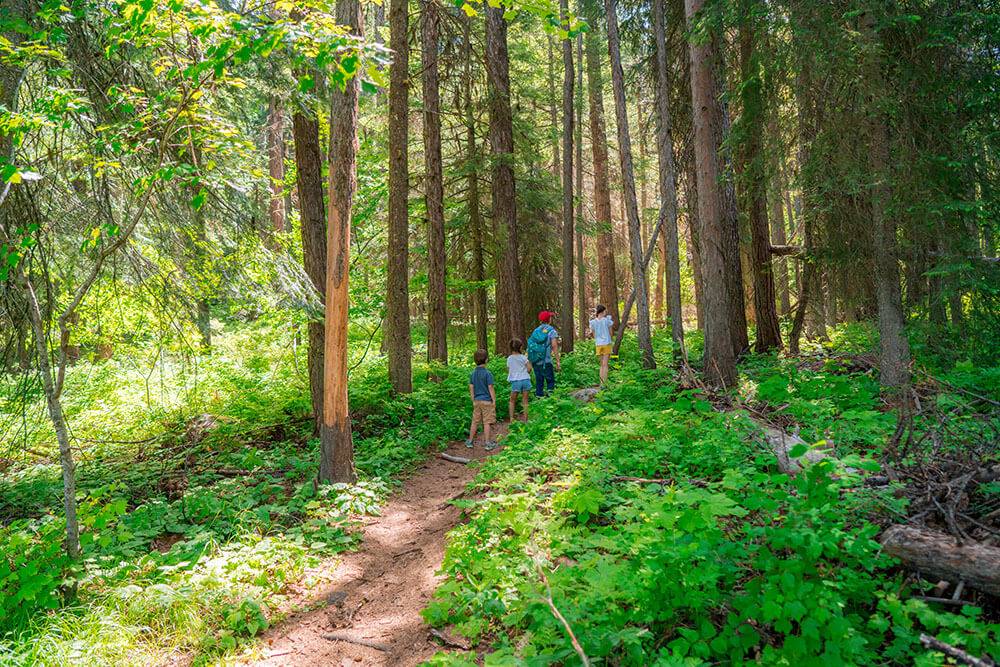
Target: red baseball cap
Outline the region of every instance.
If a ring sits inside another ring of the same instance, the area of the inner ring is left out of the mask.
[[[548,323],[555,314],[554,312],[544,310],[539,312],[538,317],[539,321],[544,323]]]

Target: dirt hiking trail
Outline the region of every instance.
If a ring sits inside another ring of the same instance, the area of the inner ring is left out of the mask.
[[[343,555],[329,581],[310,598],[319,608],[292,615],[263,635],[264,659],[249,664],[264,666],[324,665],[332,667],[417,665],[444,647],[432,635],[419,614],[442,579],[435,574],[442,564],[446,533],[459,522],[462,511],[449,503],[461,495],[476,473],[476,467],[450,462],[434,454],[410,476],[383,509],[382,515],[365,519],[360,550]],[[486,458],[481,436],[472,451],[461,442],[450,443],[447,454],[475,459]],[[496,424],[496,437],[506,435],[507,424]],[[355,642],[325,639],[331,633]]]

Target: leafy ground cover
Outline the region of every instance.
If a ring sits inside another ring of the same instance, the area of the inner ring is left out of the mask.
[[[912,586],[875,540],[882,522],[906,509],[891,487],[876,490],[860,484],[859,476],[874,466],[869,457],[895,428],[895,416],[882,410],[874,376],[835,359],[816,364],[757,357],[746,362],[732,410],[720,411],[699,391],[678,387],[667,373],[642,371],[627,361],[594,403],[583,405],[564,395],[537,407],[530,423],[513,427],[503,451],[485,464],[477,480],[478,498],[462,501],[471,519],[451,533],[443,567],[447,579],[423,614],[433,626],[450,626],[488,652],[485,665],[578,664],[567,625],[591,660],[621,665],[742,664],[943,664],[943,657],[920,648],[919,632],[928,632],[975,655],[1000,653],[1000,624],[975,605],[962,606],[958,614],[909,597]],[[838,455],[793,478],[780,474],[748,415],[766,409],[811,441],[832,438]],[[430,665],[478,665],[474,653],[439,653]]]
[[[374,351],[363,357],[370,340],[362,328],[355,332],[354,367],[350,387],[360,482],[352,486],[315,487],[319,443],[313,439],[303,347],[296,350],[290,330],[245,325],[219,336],[211,356],[172,357],[153,374],[127,355],[102,363],[81,363],[72,368],[67,381],[68,413],[80,448],[78,469],[84,567],[72,569],[62,551],[61,482],[39,395],[26,403],[17,441],[10,443],[4,484],[0,488],[0,631],[0,664],[87,665],[155,664],[171,654],[192,653],[196,663],[210,663],[262,631],[284,610],[295,591],[310,587],[317,563],[355,545],[351,524],[361,515],[375,513],[400,475],[435,447],[460,437],[466,428],[467,366],[434,369],[441,382],[427,382],[427,369],[417,369],[415,393],[405,398],[391,399],[383,363]],[[29,449],[27,464],[14,458]],[[17,388],[5,385],[8,400]]]

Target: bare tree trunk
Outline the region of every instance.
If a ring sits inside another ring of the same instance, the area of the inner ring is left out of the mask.
[[[446,254],[445,243],[442,160],[441,153],[441,122],[438,67],[438,48],[439,20],[436,0],[422,0],[422,36],[423,130],[425,169],[425,198],[428,221],[428,335],[427,348],[429,361],[438,361],[446,364],[448,360],[447,343]]]
[[[322,178],[322,153],[320,145],[319,120],[311,110],[298,110],[293,115],[293,136],[297,174],[297,183],[304,268],[318,294],[319,302],[323,303],[326,269],[326,229],[324,193]],[[310,320],[308,327],[308,368],[311,399],[317,434],[322,423],[324,351],[324,322],[318,317]]]
[[[478,169],[471,167],[479,162],[476,143],[475,120],[472,95],[473,87],[472,67],[473,59],[471,36],[472,17],[466,16],[463,20],[464,77],[463,85],[465,100],[465,105],[467,180],[467,205],[473,245],[473,280],[477,282],[474,294],[474,309],[477,349],[488,349],[487,326],[488,322],[486,289],[482,286],[485,276],[483,241],[483,220],[480,206]]]
[[[574,231],[573,188],[574,88],[573,41],[567,38],[562,40],[562,51],[564,72],[562,94],[562,115],[563,123],[562,146],[562,275],[561,311],[566,325],[562,332],[561,347],[564,352],[569,353],[574,349],[574,329],[573,325],[574,313]],[[567,28],[569,19],[568,0],[561,0],[560,4],[562,16]]]
[[[663,275],[669,291],[668,303],[672,337],[675,355],[683,355],[684,344],[683,321],[680,286],[680,267],[677,217],[677,177],[673,151],[672,116],[669,99],[670,86],[668,53],[666,44],[663,0],[652,0],[653,9],[654,38],[656,45],[656,101],[659,121],[657,127],[657,150],[659,170],[659,192],[661,201],[659,214],[664,226],[661,232],[664,266]],[[658,290],[658,301],[662,302],[662,290]]]
[[[389,113],[388,228],[386,290],[386,316],[383,342],[387,356],[390,383],[396,393],[408,393],[412,391],[412,351],[409,304],[409,220],[408,205],[409,183],[408,160],[408,97],[409,81],[408,0],[390,0],[389,16],[390,32],[390,46],[394,51],[393,62],[390,68]]]
[[[643,366],[650,369],[656,368],[651,339],[648,292],[640,223],[637,205],[627,109],[624,91],[624,78],[619,47],[618,23],[615,0],[604,0],[607,19],[609,56],[612,68],[612,79],[615,102],[619,149],[623,183],[623,194],[627,214],[630,254],[632,262],[633,289],[636,293],[638,340]]]
[[[77,514],[75,468],[69,433],[66,423],[61,400],[61,383],[54,379],[49,355],[48,338],[45,325],[36,293],[29,279],[19,267],[18,273],[28,301],[28,312],[34,336],[40,374],[48,412],[55,432],[60,453],[60,462],[63,480],[63,494],[66,529],[65,549],[70,559],[76,561],[80,554],[79,529]],[[63,376],[65,369],[65,349],[68,344],[68,337],[65,333],[61,336],[60,345],[63,351],[59,356],[60,368],[56,369],[59,379]]]
[[[713,49],[712,45],[689,42],[695,157],[697,179],[699,234],[704,303],[705,346],[704,359],[704,373],[711,383],[731,387],[735,384],[736,376],[735,356],[732,341],[729,296],[726,287],[726,265],[723,249],[725,230],[723,203],[719,182],[720,162],[718,139],[721,135],[721,117],[716,94],[718,86],[715,80]],[[704,4],[704,0],[685,0],[685,12],[690,30]]]
[[[689,259],[692,270],[696,312],[696,325],[699,330],[704,331],[704,284],[701,270],[702,264],[700,247],[697,196],[696,188],[697,180],[695,169],[692,145],[686,159],[685,194]]]
[[[599,38],[595,27],[584,36],[587,65],[590,131],[593,162],[594,217],[596,227],[599,231],[597,246],[600,300],[607,308],[616,326],[620,323],[619,312],[619,293],[616,274],[613,225],[612,221],[607,140],[603,108],[603,80],[601,68]]]
[[[583,82],[584,67],[583,62],[583,36],[579,33],[576,38],[576,69],[577,79],[575,91],[575,151],[576,207],[575,216],[577,228],[575,240],[576,245],[577,299],[578,304],[579,322],[578,336],[582,341],[586,336],[589,323],[586,287],[586,272],[584,250],[584,236],[580,228],[584,219],[583,152],[582,148]]]
[[[884,89],[881,56],[881,45],[874,26],[874,18],[870,12],[861,16],[862,27],[869,40],[869,52],[866,58],[867,82],[871,88],[867,113],[868,128],[871,144],[868,152],[872,181],[872,219],[874,231],[874,251],[877,307],[880,338],[880,378],[882,385],[894,392],[901,392],[908,386],[910,379],[910,352],[904,328],[899,269],[896,248],[896,221],[887,213],[891,198],[889,163],[889,133],[888,122],[879,109],[875,97]]]
[[[285,176],[284,171],[285,148],[284,135],[284,113],[280,99],[272,95],[269,99],[268,112],[265,131],[268,157],[270,188],[269,215],[273,232],[280,233],[285,231],[287,223],[287,212],[285,208],[284,185]]]
[[[331,86],[331,106],[330,123],[331,149],[328,194],[329,207],[327,239],[326,316],[323,423],[321,429],[320,481],[353,483],[356,478],[353,462],[353,445],[348,400],[347,350],[349,294],[350,238],[353,202],[356,189],[356,159],[358,147],[358,104],[360,80],[354,76],[341,91],[337,86]],[[360,0],[338,0],[336,8],[336,23],[347,26],[360,37],[364,35]]]
[[[762,83],[755,31],[752,0],[743,0],[739,31],[740,53],[742,76],[741,92],[743,111],[741,120],[743,140],[741,167],[742,184],[745,189],[750,223],[753,291],[756,331],[755,352],[762,353],[779,350],[782,346],[776,308],[768,225],[763,143],[764,125],[764,103],[761,89]]]
[[[780,168],[775,170],[775,176],[773,192],[772,213],[770,220],[771,241],[773,245],[786,245],[787,241],[785,231],[784,213],[782,203],[782,193],[785,189],[785,184],[781,176]],[[790,301],[788,277],[787,257],[781,256],[774,259],[774,266],[776,273],[776,282],[782,316],[786,316],[790,310]],[[784,159],[779,157],[779,161]]]
[[[558,126],[558,115],[556,101],[555,72],[554,67],[556,57],[553,36],[547,33],[547,47],[548,51],[547,64],[548,108],[550,119],[550,129],[551,145],[553,156],[553,163],[552,172],[557,178],[561,178],[562,172]]]
[[[510,96],[509,61],[507,42],[507,27],[502,8],[486,7],[486,62],[490,118],[490,140],[493,159],[492,202],[494,221],[506,230],[506,242],[497,283],[504,286],[506,294],[506,325],[504,329],[507,336],[525,337],[524,315],[519,264],[515,184],[513,166],[514,144]],[[497,345],[501,346],[500,326],[498,321]]]

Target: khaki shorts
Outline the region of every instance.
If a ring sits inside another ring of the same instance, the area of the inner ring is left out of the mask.
[[[485,401],[475,400],[473,403],[472,428],[474,428],[480,424],[487,425],[492,425],[496,423],[495,410],[495,404],[491,401]]]
[[[610,355],[612,351],[612,345],[608,344],[608,345],[595,345],[596,352],[596,356]]]

